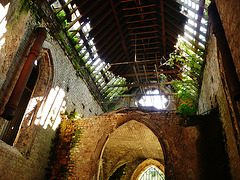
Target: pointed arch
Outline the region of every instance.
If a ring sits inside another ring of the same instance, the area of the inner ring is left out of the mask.
[[[103,174],[99,177],[103,177],[103,179],[107,179],[113,175],[121,166],[126,165],[126,171],[125,175],[124,175],[126,179],[130,179],[134,169],[133,166],[137,166],[141,162],[146,159],[151,158],[157,159],[164,164],[164,156],[163,152],[162,147],[157,136],[147,126],[140,122],[135,120],[130,120],[117,128],[114,132],[110,134],[107,142],[103,150],[101,161],[101,171],[99,171]]]
[[[149,169],[148,168],[152,167],[156,167],[158,169],[164,174],[165,170],[163,163],[162,165],[159,161],[149,158],[151,159],[148,159],[144,161],[140,164],[137,167],[134,171],[132,175],[131,180],[138,180],[145,171]]]

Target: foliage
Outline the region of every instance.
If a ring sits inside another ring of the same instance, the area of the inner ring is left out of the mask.
[[[113,106],[107,107],[109,108],[105,111],[109,112],[114,110],[122,106],[117,104],[114,105],[110,104]]]
[[[184,42],[179,42],[176,50],[172,55],[171,53],[171,58],[170,63],[171,65],[177,62],[181,64],[182,66],[182,80],[180,81],[174,81],[173,86],[174,89],[177,94],[178,101],[178,112],[184,115],[192,115],[196,114],[197,110],[197,105],[199,90],[199,88],[201,80],[201,70],[203,62],[202,57],[203,53],[199,51],[197,54],[189,50]]]
[[[22,4],[20,6],[20,10],[18,14],[18,11],[15,12],[15,14],[16,14],[20,15],[19,14],[25,12],[29,12],[29,10],[32,16],[34,21],[38,24],[39,24],[43,21],[42,20],[38,14],[37,9],[35,6],[35,0],[22,0],[21,2]]]
[[[63,28],[65,29],[67,26],[67,20],[64,20],[63,22],[64,17],[65,19],[66,13],[64,11],[60,11],[57,15],[57,17],[60,21]]]
[[[21,6],[20,11],[21,12],[28,12],[30,9],[31,1],[29,0],[24,0]]]
[[[65,114],[67,115],[68,119],[77,119],[82,117],[80,114],[75,111],[75,109],[69,113],[66,111]]]
[[[211,0],[206,0],[205,3],[208,7],[209,6],[211,2]]]
[[[56,134],[52,141],[52,147],[50,153],[48,168],[46,168],[45,179],[62,179],[66,178],[73,168],[74,166],[74,162],[71,153],[75,148],[77,144],[81,139],[82,135],[82,131],[78,126],[75,120],[71,119],[69,119],[74,117],[74,119],[79,118],[79,114],[78,114],[74,111],[73,111],[69,113],[66,112],[61,114],[62,121],[60,125],[56,130]]]

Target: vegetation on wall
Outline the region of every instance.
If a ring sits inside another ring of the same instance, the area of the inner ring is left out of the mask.
[[[180,81],[174,81],[173,86],[174,91],[178,94],[176,96],[178,100],[178,112],[184,115],[195,115],[198,110],[198,98],[201,79],[201,71],[203,63],[203,58],[202,60],[203,52],[201,51],[200,50],[197,54],[188,49],[185,42],[180,42],[178,44],[175,52],[171,54],[170,64],[172,65],[177,62],[177,63],[181,64],[182,68],[182,80]]]
[[[29,12],[29,10],[31,14],[33,18],[33,20],[34,20],[36,24],[41,24],[42,20],[37,11],[37,8],[35,6],[35,0],[23,0],[22,3],[20,10],[20,14],[22,12]]]
[[[67,112],[61,114],[62,121],[57,130],[56,129],[56,134],[52,141],[52,149],[51,147],[49,162],[48,167],[46,170],[45,179],[63,179],[67,177],[68,177],[68,175],[72,170],[74,166],[74,161],[72,160],[71,153],[74,149],[75,148],[77,143],[81,140],[82,135],[82,131],[78,126],[75,119],[79,118],[79,114],[74,111],[73,111],[69,113],[65,113]]]

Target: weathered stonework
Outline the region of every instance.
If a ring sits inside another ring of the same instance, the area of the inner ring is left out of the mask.
[[[102,107],[97,103],[83,80],[76,76],[76,72],[61,48],[49,34],[45,42],[44,42],[42,51],[39,60],[40,73],[35,88],[24,116],[16,139],[13,146],[8,145],[4,142],[0,140],[0,179],[44,179],[45,169],[47,167],[49,154],[51,145],[51,141],[55,134],[55,129],[60,121],[60,111],[65,111],[69,112],[74,111],[83,117],[89,117],[103,113]],[[32,43],[35,38],[34,30],[36,23],[27,10],[19,11],[20,5],[23,1],[18,0],[11,3],[7,17],[8,22],[7,27],[7,31],[5,35],[6,40],[1,50],[0,57],[0,108],[2,113],[18,78],[27,56]],[[7,121],[0,117],[0,134],[4,134],[4,127],[7,126]],[[44,27],[44,24],[39,25]]]
[[[69,179],[97,179],[99,166],[101,162],[101,155],[104,150],[103,148],[108,139],[117,128],[128,121],[135,120],[144,124],[153,131],[160,141],[165,153],[165,159],[166,177],[170,179],[177,179],[181,178],[186,179],[199,179],[197,156],[197,152],[195,144],[198,136],[198,132],[196,127],[183,127],[178,124],[182,122],[182,119],[179,115],[172,111],[151,112],[137,109],[119,109],[114,112],[108,113],[88,119],[79,120],[79,125],[83,133],[83,135],[80,141],[76,146],[76,148],[71,155],[76,164],[73,171],[69,177]]]
[[[43,44],[43,48],[46,48],[51,50],[52,57],[53,59],[54,75],[52,86],[52,88],[59,87],[65,92],[65,96],[64,100],[66,101],[66,111],[70,112],[74,110],[84,117],[89,117],[103,113],[101,106],[99,106],[91,94],[90,90],[87,87],[85,83],[81,78],[76,75],[76,72],[73,67],[69,60],[58,45],[53,39],[49,37]]]
[[[239,79],[240,79],[240,58],[239,54],[240,50],[240,42],[239,40],[240,36],[239,32],[240,26],[239,15],[240,17],[240,1],[236,1],[232,0],[228,1],[220,0],[215,0],[217,6],[222,22],[222,24],[224,28],[227,40],[228,40],[229,47],[231,51],[233,59],[233,60],[235,64]]]
[[[42,55],[39,59],[41,71],[19,132],[13,147],[0,140],[0,179],[8,180],[17,179],[43,179],[48,162],[49,152],[57,125],[61,120],[59,115],[61,111],[76,112],[83,118],[77,121],[70,120],[74,125],[82,130],[83,135],[73,148],[70,155],[62,153],[62,160],[68,158],[72,161],[68,164],[70,171],[68,179],[95,179],[100,176],[99,171],[102,161],[102,156],[107,141],[116,130],[124,124],[133,120],[147,127],[156,135],[164,150],[164,159],[161,163],[165,165],[166,179],[201,179],[203,173],[207,178],[209,174],[209,168],[211,162],[211,168],[223,162],[213,153],[221,150],[214,147],[215,124],[210,121],[215,117],[202,117],[203,125],[199,127],[197,120],[191,124],[185,123],[186,119],[172,111],[163,111],[157,112],[139,109],[119,109],[113,112],[100,115],[103,111],[101,105],[96,102],[87,86],[85,81],[78,77],[70,62],[56,41],[49,35],[43,46]],[[229,162],[224,162],[229,168],[233,179],[239,179],[240,161],[238,145],[240,137],[237,126],[239,121],[234,114],[234,109],[232,105],[221,60],[220,53],[217,48],[215,36],[211,34],[208,43],[208,51],[199,103],[199,114],[207,114],[211,109],[218,108],[220,113],[220,122],[216,116],[217,122],[221,125],[218,130],[223,130],[223,137],[219,137],[224,140]],[[0,114],[9,98],[23,66],[32,43],[35,37],[34,30],[36,24],[28,11],[20,11],[23,0],[12,1],[7,18],[7,31],[4,36],[6,40],[0,52]],[[239,33],[240,1],[231,1],[215,0],[221,17],[238,75],[240,78],[240,71],[239,54],[240,50]],[[143,160],[139,159],[126,165],[127,174],[132,174],[137,167]],[[0,117],[0,134],[8,122]],[[116,169],[115,168],[106,172],[108,178]],[[133,105],[133,100],[126,103]],[[216,174],[222,173],[215,169]],[[208,149],[215,149],[209,153]],[[117,168],[120,163],[113,166]],[[45,23],[40,25],[45,27]],[[65,133],[69,130],[65,128]],[[203,148],[205,152],[199,150]]]
[[[207,114],[209,110],[214,108],[219,107],[219,111],[221,115],[220,117],[226,139],[226,150],[228,154],[229,158],[229,163],[231,174],[233,179],[239,179],[239,172],[240,168],[239,163],[240,159],[237,145],[236,138],[232,121],[231,108],[231,100],[229,97],[229,91],[226,85],[224,71],[222,66],[219,62],[220,56],[217,47],[216,39],[214,35],[211,30],[208,43],[206,60],[206,64],[204,69],[202,85],[199,100],[199,114]]]
[[[20,12],[19,4],[23,1],[19,0],[11,3],[6,17],[7,23],[6,27],[7,31],[4,35],[5,41],[0,51],[0,113],[2,113],[4,109],[3,108],[7,102],[19,76],[21,72],[23,66],[26,60],[27,55],[32,42],[31,40],[34,39],[34,29],[35,23],[29,24],[32,19],[29,12],[24,11]]]

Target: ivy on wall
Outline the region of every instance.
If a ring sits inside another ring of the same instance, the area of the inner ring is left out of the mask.
[[[76,122],[76,119],[80,117],[79,116],[75,111],[73,111],[69,113],[61,113],[62,122],[56,131],[56,133],[55,137],[52,141],[52,149],[51,147],[49,162],[48,167],[45,174],[45,179],[64,179],[68,177],[74,167],[74,161],[72,160],[71,153],[74,149],[75,148],[77,143],[81,140],[82,135],[82,131],[81,130],[78,126]]]
[[[194,115],[197,113],[198,109],[198,99],[201,80],[201,71],[203,63],[203,52],[199,51],[197,54],[188,49],[185,42],[181,41],[180,41],[177,46],[175,52],[171,54],[170,60],[169,62],[171,66],[175,63],[181,64],[182,68],[182,79],[181,81],[177,80],[174,81],[173,86],[174,91],[177,93],[176,97],[178,100],[177,107],[178,105],[178,112],[184,115]]]

